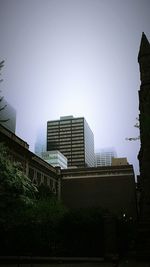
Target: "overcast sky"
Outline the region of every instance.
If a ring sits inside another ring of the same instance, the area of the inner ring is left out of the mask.
[[[139,113],[138,108],[138,91],[140,86],[139,69],[137,59],[142,32],[144,31],[150,41],[150,0],[144,0],[0,0],[0,60],[5,59],[5,66],[2,73],[4,81],[1,85],[2,93],[17,111],[17,125],[16,134],[29,143],[31,151],[33,151],[38,129],[49,120],[57,119],[61,116],[70,115],[85,117],[95,136],[95,150],[107,147],[114,147],[119,157],[127,157],[129,162],[134,165],[135,172],[138,173],[138,163],[137,156],[139,149],[139,141],[133,142],[126,141],[125,137],[138,136],[138,131],[134,126]]]

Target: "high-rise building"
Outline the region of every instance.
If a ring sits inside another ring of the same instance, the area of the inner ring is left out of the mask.
[[[94,166],[94,135],[85,119],[86,118],[81,117],[75,118],[72,116],[67,116],[63,117],[60,117],[60,120],[56,120],[50,121],[47,122],[47,149],[48,151],[55,150],[59,150],[63,155],[67,157],[68,163],[68,167],[72,166],[81,167],[85,167],[89,166],[90,167]]]
[[[96,167],[103,166],[111,166],[112,164],[112,158],[116,157],[117,155],[115,150],[111,148],[106,148],[108,149],[102,149],[95,153],[95,165]]]

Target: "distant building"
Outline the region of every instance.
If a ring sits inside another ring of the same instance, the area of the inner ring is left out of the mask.
[[[61,152],[56,150],[57,151],[48,151],[42,152],[41,156],[42,158],[43,159],[54,167],[61,167],[59,168],[66,169],[67,167],[67,159]]]
[[[59,151],[67,158],[68,162],[68,167],[72,166],[83,167],[90,167],[94,166],[94,137],[93,133],[85,119],[85,118],[81,117],[75,118],[72,116],[66,116],[64,117],[60,117],[60,120],[48,121],[47,124],[47,150],[50,151],[57,150]]]
[[[0,122],[1,124],[2,125],[9,130],[14,133],[15,133],[16,127],[16,110],[3,98],[1,102],[0,100],[0,109],[3,109],[0,112],[0,121],[4,121],[5,122]],[[4,108],[4,109],[1,108],[5,107]]]
[[[115,150],[111,148],[106,148],[108,149],[102,149],[95,153],[95,167],[104,166],[111,166],[112,164],[112,158],[117,156],[117,154]]]
[[[40,157],[42,157],[42,153],[46,151],[46,126],[43,126],[43,124],[37,132],[37,136],[36,138],[34,150],[35,154],[39,156]]]
[[[123,157],[125,158],[112,158],[112,166],[126,165],[128,165],[129,164],[127,160],[127,158]]]

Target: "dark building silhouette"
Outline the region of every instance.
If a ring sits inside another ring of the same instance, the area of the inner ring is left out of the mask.
[[[13,161],[17,161],[21,163],[24,172],[31,180],[36,185],[44,184],[48,186],[54,194],[66,204],[66,206],[72,209],[76,208],[99,207],[106,209],[117,216],[125,219],[129,219],[133,221],[136,219],[136,204],[135,187],[134,174],[132,165],[100,167],[96,168],[71,168],[62,170],[59,168],[55,168],[30,151],[28,144],[13,133],[1,125],[0,126],[0,140],[6,144],[9,149],[10,157]],[[116,250],[115,243],[116,245],[116,229],[114,216],[107,214],[104,218],[104,238],[105,256],[110,257]]]
[[[86,166],[93,167],[94,165],[94,136],[88,124],[85,119],[84,117],[75,118],[72,116],[66,116],[64,117],[60,117],[60,120],[48,121],[47,124],[47,149],[48,151],[57,150],[61,152],[67,158],[68,162],[68,167],[72,166],[81,167],[88,167]]]
[[[150,44],[145,34],[143,32],[138,56],[138,60],[140,69],[140,75],[141,83],[139,93],[139,106],[140,114],[139,118],[140,124],[140,132],[141,146],[139,154],[140,174],[140,182],[139,180],[141,193],[140,202],[140,214],[139,237],[139,244],[138,251],[140,251],[140,255],[144,258],[150,258],[150,200]]]
[[[131,217],[135,220],[136,214],[136,209],[135,186],[134,173],[132,165],[99,167],[77,168],[62,169],[53,167],[29,150],[29,146],[26,142],[10,131],[1,125],[0,126],[0,139],[9,149],[10,154],[13,161],[17,161],[21,163],[24,172],[31,180],[36,185],[44,184],[50,187],[50,188],[57,196],[57,198],[62,200],[67,207],[72,208],[100,207],[105,208],[122,217],[124,213],[128,218]]]
[[[136,190],[135,192],[135,180],[134,173],[132,165],[110,166],[104,167],[67,169],[61,170],[62,177],[61,186],[61,198],[67,207],[75,209],[81,208],[96,207],[100,207],[107,210],[121,218],[125,217],[128,219],[137,220]]]

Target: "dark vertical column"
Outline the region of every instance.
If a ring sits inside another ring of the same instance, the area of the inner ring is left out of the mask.
[[[140,169],[141,185],[141,216],[143,217],[150,218],[150,45],[144,33],[143,33],[141,41],[140,49],[138,57],[138,60],[140,68],[140,74],[141,84],[139,94],[139,102],[140,118],[139,116],[140,122],[140,132],[141,146],[139,156]]]
[[[140,74],[141,84],[139,94],[139,106],[140,114],[139,118],[140,122],[140,134],[141,146],[138,158],[139,158],[140,170],[140,185],[141,189],[140,206],[140,217],[138,231],[137,254],[140,258],[145,260],[150,258],[150,200],[150,45],[144,33],[143,32],[139,52],[138,59],[140,70]]]
[[[105,259],[110,260],[112,260],[114,256],[118,255],[117,254],[116,241],[116,223],[114,218],[110,215],[105,215],[104,218],[104,239]]]

